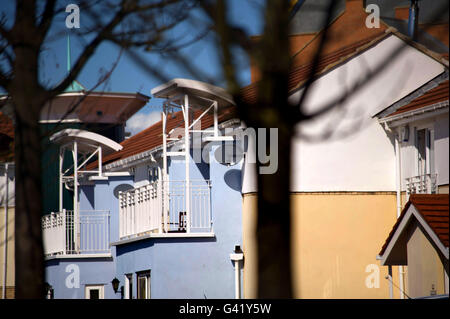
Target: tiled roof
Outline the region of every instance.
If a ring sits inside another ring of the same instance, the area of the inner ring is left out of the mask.
[[[121,144],[124,148],[122,150],[111,154],[103,158],[103,165],[117,161],[143,152],[161,146],[163,141],[162,136],[162,122],[160,121],[128,139],[124,140]],[[182,112],[180,111],[167,116],[167,125],[166,123],[167,132],[177,127],[184,128],[184,122]],[[235,107],[230,107],[219,112],[218,123],[231,119],[235,117],[236,113]],[[213,115],[207,112],[201,120],[201,128],[205,129],[213,126]],[[197,118],[204,110],[199,110],[194,112],[194,117]],[[95,162],[87,166],[90,167],[96,165]]]
[[[103,158],[103,165],[107,164],[135,155],[162,145],[162,123],[158,122],[150,127],[128,139],[121,143],[124,148],[120,151]],[[317,75],[332,66],[344,61],[354,55],[369,44],[375,43],[389,35],[383,31],[375,35],[342,48],[324,56],[319,60],[319,64],[317,70]],[[308,78],[310,72],[313,66],[313,62],[292,69],[289,75],[288,89],[292,90]],[[240,89],[243,98],[246,103],[256,103],[257,99],[257,89],[258,83],[256,82]],[[167,120],[167,131],[169,131],[180,123],[180,127],[184,127],[181,112],[176,112],[173,119],[170,115]],[[219,122],[230,119],[236,116],[236,110],[234,106],[225,110],[219,116]],[[206,114],[202,121],[202,129],[213,126],[213,118],[211,114]],[[199,112],[196,116],[200,114],[200,110]]]
[[[389,35],[390,34],[382,31],[363,40],[358,41],[352,44],[325,55],[320,58],[317,68],[316,75],[321,73],[328,69],[345,61],[367,47],[377,43]],[[288,90],[290,91],[298,87],[306,81],[313,67],[313,62],[299,66],[292,69],[289,74]],[[241,93],[245,102],[251,104],[256,103],[257,97],[257,90],[258,82],[255,82],[241,89]]]
[[[403,209],[401,214],[390,233],[383,246],[379,254],[380,256],[384,254],[385,250],[395,233],[410,206],[413,205],[421,215],[445,247],[449,247],[449,194],[411,194],[408,202]]]
[[[387,116],[392,116],[410,111],[419,109],[436,103],[444,101],[448,101],[449,97],[449,81],[447,80],[441,83],[436,87],[428,91],[424,94],[416,98],[409,103],[399,108],[394,112]]]

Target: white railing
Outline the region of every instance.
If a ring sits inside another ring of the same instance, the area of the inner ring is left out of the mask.
[[[119,192],[119,232],[120,238],[127,237],[132,235],[141,234],[159,229],[161,226],[161,214],[162,210],[161,193],[161,182],[154,182],[154,183],[124,192]]]
[[[53,213],[46,215],[42,217],[42,225],[43,237],[44,251],[45,255],[60,254],[65,254],[66,250],[66,238],[65,234],[66,226],[66,221],[65,212],[61,212],[57,213]]]
[[[159,181],[157,182],[124,192],[119,192],[119,213],[120,223],[119,230],[120,238],[132,237],[150,233],[187,232],[186,197],[186,181],[175,181],[163,182]],[[210,193],[211,184],[209,180],[190,181],[189,187],[190,205],[190,232],[209,232],[212,228]]]
[[[79,254],[101,254],[110,252],[109,244],[110,240],[109,235],[109,211],[103,210],[81,210],[78,217],[76,219],[72,210],[63,210],[62,212],[52,213],[43,217],[42,222],[44,249],[45,255],[51,255],[60,254],[64,255]]]
[[[190,181],[189,191],[190,193],[190,205],[191,217],[190,232],[207,232],[211,230],[212,223],[211,218],[211,213],[210,192],[211,184],[209,180]],[[173,181],[165,182],[164,190],[167,191],[168,200],[166,205],[168,213],[168,224],[166,228],[168,232],[186,232],[187,225],[186,206],[186,182],[181,180],[182,181]]]
[[[417,193],[418,194],[429,194],[436,193],[436,188],[437,174],[426,174],[424,175],[420,175],[411,177],[405,179],[406,183],[406,192],[409,194]]]

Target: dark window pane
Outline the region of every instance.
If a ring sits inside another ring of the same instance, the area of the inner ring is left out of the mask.
[[[90,299],[99,299],[99,289],[91,289],[90,292]]]
[[[138,280],[138,299],[145,299],[146,297],[145,292],[146,290],[145,277],[139,277]]]

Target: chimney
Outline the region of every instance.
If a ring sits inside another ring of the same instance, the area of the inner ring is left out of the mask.
[[[418,4],[418,0],[411,0],[411,4],[409,9],[408,30],[408,34],[413,40],[417,40],[418,28],[418,17],[419,11]]]

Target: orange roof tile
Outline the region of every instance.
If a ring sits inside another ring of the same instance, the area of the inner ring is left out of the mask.
[[[319,60],[316,72],[316,75],[335,65],[339,62],[343,61],[353,56],[372,42],[376,43],[390,34],[383,31],[354,43],[322,56]],[[288,90],[290,91],[296,88],[305,81],[306,81],[313,67],[313,61],[293,68],[289,73]],[[254,104],[257,100],[257,92],[258,82],[255,82],[241,89],[241,93],[245,102],[249,104]]]
[[[121,143],[123,147],[121,151],[111,154],[103,158],[103,165],[107,164],[135,155],[162,145],[162,123],[159,122],[155,124]],[[389,35],[382,31],[377,34],[325,55],[319,60],[319,64],[317,70],[317,74],[340,61],[352,56],[356,53],[363,47],[373,41],[378,41]],[[307,79],[313,66],[313,62],[308,64],[293,68],[289,75],[288,89],[291,90]],[[243,98],[246,103],[257,103],[257,89],[258,83],[256,82],[240,89]],[[174,118],[169,117],[167,124],[167,131],[169,131],[180,123],[180,127],[184,127],[181,111],[174,114]],[[219,122],[236,117],[236,109],[234,106],[226,109],[219,116]],[[202,129],[213,126],[213,118],[211,114],[206,114],[202,121]],[[91,163],[88,167],[95,165],[95,163]]]
[[[385,242],[379,254],[381,257],[395,233],[407,211],[410,205],[414,205],[417,210],[422,216],[427,223],[434,232],[445,247],[449,247],[449,194],[411,194],[409,200],[403,209],[401,214],[394,225]]]
[[[440,102],[445,101],[449,99],[449,81],[447,80],[438,85],[438,86],[428,91],[424,94],[416,98],[406,105],[402,106],[394,112],[387,116],[391,116],[403,113],[414,110]]]

